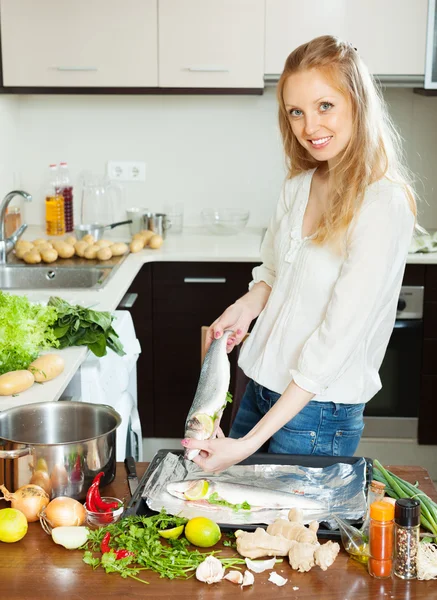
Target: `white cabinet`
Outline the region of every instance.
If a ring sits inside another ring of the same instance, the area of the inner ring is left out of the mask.
[[[159,87],[197,88],[263,88],[264,60],[264,22],[265,0],[159,0]]]
[[[157,0],[1,0],[1,36],[3,71],[3,85],[11,87],[157,87]]]
[[[280,74],[288,54],[299,45],[319,35],[332,34],[350,42],[355,46],[373,74],[384,75],[423,75],[425,67],[425,56],[427,9],[427,0],[332,0],[328,2],[322,0],[266,0],[266,27],[265,74]]]

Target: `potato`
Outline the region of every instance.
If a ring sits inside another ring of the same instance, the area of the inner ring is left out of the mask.
[[[82,257],[84,256],[84,253],[89,244],[88,243],[83,241],[78,241],[74,246],[75,252],[77,256]]]
[[[0,396],[6,396],[23,392],[32,386],[35,380],[33,374],[27,370],[16,370],[4,374],[0,376]]]
[[[74,246],[77,242],[78,241],[76,237],[74,236],[67,236],[64,241],[68,244]]]
[[[38,250],[34,248],[24,254],[23,259],[27,264],[37,264],[41,262],[41,256]]]
[[[22,241],[21,243],[17,243],[15,246],[15,252],[16,256],[20,259],[22,259],[26,253],[34,248],[33,244],[29,242],[26,242]]]
[[[131,252],[134,253],[138,252],[144,248],[144,244],[142,239],[136,239],[131,242],[129,247]]]
[[[112,252],[110,247],[106,247],[104,248],[100,248],[97,253],[97,259],[102,261],[109,260],[112,256]]]
[[[38,246],[42,244],[46,244],[48,241],[47,239],[39,238],[35,240],[34,239],[33,244],[34,246]]]
[[[161,247],[163,243],[163,238],[159,235],[152,235],[154,236],[150,238],[148,246],[153,249],[157,249]]]
[[[155,234],[153,231],[149,230],[142,230],[140,233],[140,234],[144,239],[145,240],[144,243],[145,246],[148,245],[148,244],[150,240]]]
[[[108,240],[99,240],[94,244],[102,248],[104,247],[108,247],[112,245],[114,243]]]
[[[84,258],[89,259],[96,259],[97,255],[97,253],[100,249],[99,246],[95,245],[89,245],[85,250],[84,254]]]
[[[36,248],[40,253],[44,250],[48,250],[53,249],[53,245],[52,244],[47,242],[48,243],[43,244],[39,244]]]
[[[58,257],[58,252],[53,248],[47,248],[49,249],[44,249],[40,251],[41,257],[44,263],[51,263],[56,261]]]
[[[128,245],[123,242],[119,242],[121,243],[116,243],[111,245],[110,248],[113,256],[120,256],[124,254],[128,251]]]
[[[31,242],[25,240],[21,240],[21,239],[17,241],[15,245],[15,249],[22,248],[28,248],[29,250],[34,247],[34,244]]]
[[[55,248],[61,258],[71,258],[75,253],[75,247],[65,242],[60,242],[62,243],[57,244]]]
[[[65,364],[64,360],[60,355],[54,354],[45,354],[38,358],[29,365],[28,369],[34,377],[35,382],[44,382],[52,380],[60,374],[64,369]]]
[[[95,239],[93,235],[89,234],[88,234],[84,236],[81,241],[83,241],[91,245],[95,243]]]

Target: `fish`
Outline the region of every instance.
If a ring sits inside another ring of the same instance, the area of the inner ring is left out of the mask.
[[[195,395],[185,423],[185,437],[200,440],[212,439],[216,437],[223,411],[227,403],[227,395],[230,379],[230,365],[226,349],[229,336],[234,332],[227,329],[220,338],[213,340],[207,352],[203,362]],[[186,449],[184,455],[186,459],[191,460],[200,453],[198,449]]]
[[[213,509],[217,499],[235,506],[248,502],[251,511],[265,509],[285,509],[298,508],[303,511],[316,512],[325,510],[326,506],[321,502],[308,497],[301,493],[284,492],[245,484],[240,484],[208,479],[200,480],[209,482],[206,494],[197,500],[187,500],[185,494],[189,489],[199,484],[199,480],[187,480],[169,482],[166,488],[168,493],[193,505],[205,506],[207,504]],[[214,502],[210,504],[208,500],[214,494]],[[218,504],[216,508],[223,509],[223,505]]]

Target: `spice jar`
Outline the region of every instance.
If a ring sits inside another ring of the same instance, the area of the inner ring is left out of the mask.
[[[419,542],[420,514],[420,502],[411,498],[403,498],[397,500],[395,504],[395,552],[394,571],[395,575],[403,579],[412,579],[417,577],[417,554]]]
[[[382,501],[371,503],[370,510],[369,543],[369,552],[368,571],[373,577],[380,578],[386,578],[391,576],[393,564],[394,538],[394,506],[390,503]]]

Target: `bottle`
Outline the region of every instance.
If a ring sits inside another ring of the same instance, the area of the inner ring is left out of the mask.
[[[391,576],[393,565],[394,541],[394,506],[390,503],[382,501],[371,503],[370,508],[369,547],[368,572],[374,577],[383,579]]]
[[[370,484],[368,489],[367,500],[367,510],[365,518],[362,526],[361,531],[364,537],[368,539],[369,535],[370,517],[370,506],[375,502],[382,501],[384,497],[385,493],[385,484],[374,480]]]
[[[395,575],[403,579],[412,579],[417,577],[417,553],[419,545],[420,511],[420,505],[419,501],[409,498],[397,499],[395,505],[395,552],[394,571]]]
[[[64,202],[63,196],[59,192],[57,168],[57,164],[49,164],[49,175],[45,193],[46,230],[46,234],[52,236],[61,235],[65,235]]]
[[[73,188],[72,186],[67,162],[60,162],[58,182],[59,187],[58,190],[64,199],[64,210],[65,232],[72,232],[74,229],[73,204]]]

